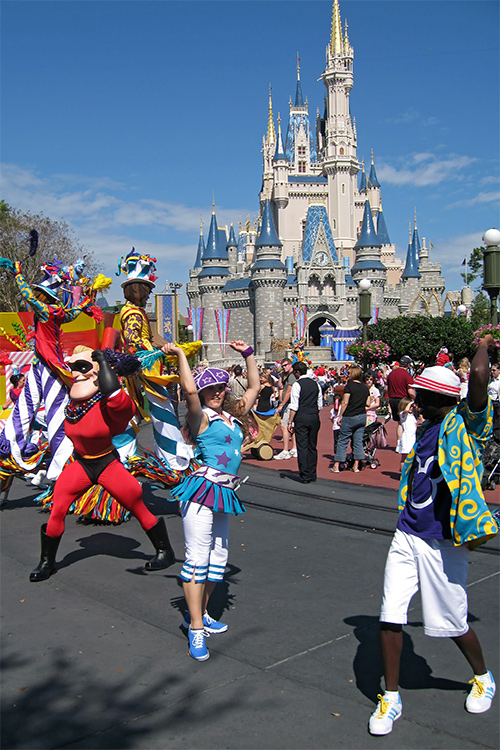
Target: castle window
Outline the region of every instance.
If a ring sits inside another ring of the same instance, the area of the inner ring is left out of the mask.
[[[342,184],[342,194],[345,194],[345,184]]]
[[[344,155],[344,149],[342,146],[339,151],[340,156],[341,155]]]
[[[304,161],[299,161],[298,164],[298,172],[301,173],[305,173],[306,171],[306,162]]]
[[[337,219],[333,219],[333,229],[335,230],[337,229],[336,220]]]
[[[306,147],[304,146],[298,146],[297,150],[299,156],[305,156],[306,154]]]

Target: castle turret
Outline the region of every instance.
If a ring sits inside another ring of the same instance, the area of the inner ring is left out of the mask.
[[[218,337],[217,322],[213,311],[222,309],[222,289],[229,277],[229,265],[227,247],[227,239],[225,231],[218,228],[215,213],[215,209],[213,205],[210,227],[206,245],[202,258],[202,268],[198,275],[198,281],[201,305],[205,310],[203,321],[202,336],[203,340],[209,342],[205,353],[209,360],[220,358],[220,348],[217,343]]]
[[[285,337],[284,326],[284,303],[283,292],[287,278],[287,268],[281,261],[281,251],[282,245],[277,235],[271,210],[270,202],[265,200],[260,232],[255,245],[256,257],[251,269],[251,277],[254,296],[255,324],[255,346],[258,355],[263,356],[272,349],[272,338],[281,338]]]
[[[276,148],[273,160],[274,180],[273,202],[278,209],[286,208],[288,204],[288,180],[289,164],[285,153],[282,136],[281,127],[281,119],[278,113],[278,131],[276,144]]]
[[[355,253],[356,261],[351,270],[352,277],[358,285],[362,278],[368,278],[372,283],[372,301],[374,306],[381,307],[383,302],[383,293],[387,278],[387,270],[381,261],[381,249],[382,245],[376,234],[370,206],[368,199],[365,204],[362,226],[360,235],[355,246]]]
[[[238,251],[238,243],[236,239],[233,224],[231,223],[228,242],[227,243],[228,265],[230,275],[237,273]]]
[[[377,177],[374,161],[374,154],[372,148],[371,155],[371,164],[370,173],[367,182],[367,191],[373,216],[376,217],[379,209],[380,201],[380,184]]]

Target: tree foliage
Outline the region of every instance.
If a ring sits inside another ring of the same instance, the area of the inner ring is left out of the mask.
[[[442,317],[426,317],[422,316],[408,317],[402,316],[394,319],[381,320],[375,324],[368,326],[367,336],[369,340],[381,339],[389,345],[391,353],[391,358],[398,359],[404,355],[411,356],[412,360],[428,364],[433,364],[440,348],[445,345],[455,356],[455,361],[459,361],[463,357],[471,358],[475,350],[473,343],[473,332],[477,326],[462,318],[448,316]]]
[[[44,263],[50,263],[56,258],[65,265],[69,265],[84,256],[86,263],[85,272],[87,276],[94,276],[99,270],[93,253],[84,249],[66,222],[55,221],[41,214],[33,214],[12,208],[4,201],[0,201],[0,256],[15,261],[20,260],[22,264],[23,275],[29,285],[38,283],[42,277],[40,266]],[[10,273],[2,272],[0,278],[0,312],[19,312],[25,309],[24,303],[18,292],[18,288]],[[28,257],[30,229],[37,229],[39,236],[38,251],[34,257]]]
[[[474,281],[479,280],[478,288],[482,287],[483,279],[483,265],[484,247],[477,247],[472,250],[469,260],[468,259],[467,271],[461,272],[461,275],[466,285],[471,286]]]

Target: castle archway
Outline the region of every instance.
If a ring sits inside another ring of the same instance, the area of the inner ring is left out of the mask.
[[[310,321],[308,329],[309,333],[309,339],[310,345],[315,346],[320,346],[321,340],[319,329],[325,322],[331,325],[336,328],[337,324],[333,320],[331,317],[319,316]]]

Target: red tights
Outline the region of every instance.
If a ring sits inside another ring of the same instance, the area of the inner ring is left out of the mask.
[[[157,523],[157,519],[146,507],[142,499],[142,488],[140,484],[125,468],[119,460],[115,460],[103,470],[99,477],[99,484],[111,494],[115,499],[135,516],[145,531],[149,530]],[[66,515],[73,502],[93,485],[82,466],[76,460],[64,468],[55,485],[52,508],[46,531],[47,535],[54,538],[60,537],[64,533]]]

